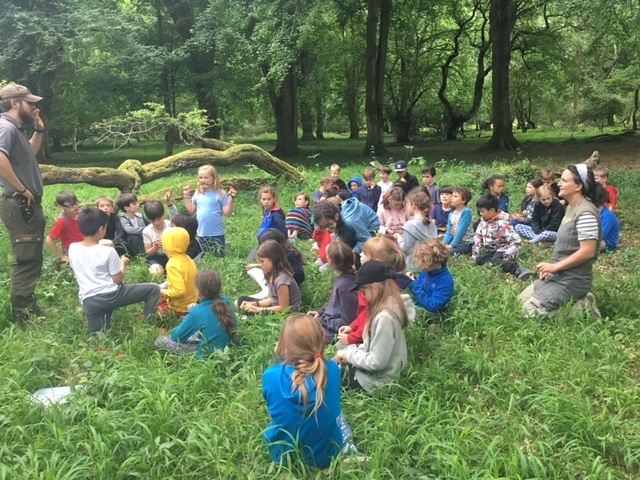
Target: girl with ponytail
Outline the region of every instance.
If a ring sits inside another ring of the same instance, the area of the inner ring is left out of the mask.
[[[337,364],[324,358],[325,344],[325,332],[320,323],[309,315],[295,314],[285,320],[275,352],[278,362],[275,366],[268,368],[263,375],[263,394],[271,420],[264,436],[272,461],[278,463],[288,459],[293,460],[289,455],[296,455],[309,465],[323,469],[329,467],[333,459],[342,451],[357,452],[351,441],[351,429],[341,411],[341,387],[340,370]]]
[[[158,337],[155,343],[156,349],[168,351],[175,354],[194,353],[199,357],[206,357],[217,349],[222,349],[237,342],[237,322],[235,313],[228,298],[220,295],[222,284],[219,274],[212,270],[201,270],[195,278],[195,291],[200,303],[190,309],[180,325],[173,330],[170,337],[164,336]]]

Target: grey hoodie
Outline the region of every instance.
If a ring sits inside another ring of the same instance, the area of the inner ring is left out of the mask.
[[[373,321],[371,336],[364,339],[364,343],[359,345],[351,345],[343,350],[341,354],[345,362],[355,368],[355,378],[365,391],[371,394],[377,394],[380,388],[394,381],[407,364],[407,351],[405,334],[401,326],[401,318],[394,302],[390,299],[385,308]],[[415,307],[409,295],[402,294],[401,297],[404,303],[410,325],[415,317]]]

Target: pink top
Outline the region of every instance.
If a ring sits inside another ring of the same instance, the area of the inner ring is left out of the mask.
[[[385,236],[387,229],[391,229],[396,233],[401,233],[403,225],[410,219],[413,218],[409,214],[406,207],[403,210],[387,209],[381,206],[378,211],[378,215],[380,222],[380,228],[379,232]]]

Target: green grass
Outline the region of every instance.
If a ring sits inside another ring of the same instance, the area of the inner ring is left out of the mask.
[[[44,275],[36,293],[49,314],[27,330],[16,329],[8,320],[8,259],[11,254],[4,229],[0,229],[0,290],[0,478],[89,479],[175,478],[377,478],[563,478],[640,478],[639,332],[640,251],[637,242],[640,173],[614,170],[612,180],[621,192],[620,217],[623,222],[623,248],[619,252],[602,257],[597,263],[594,290],[604,320],[560,317],[551,323],[520,318],[517,296],[524,286],[491,268],[474,267],[468,259],[454,259],[449,263],[457,284],[452,313],[439,330],[431,333],[420,320],[407,330],[410,364],[393,395],[379,399],[352,392],[343,394],[343,410],[352,425],[357,446],[371,461],[363,464],[337,462],[327,474],[293,466],[271,464],[261,436],[269,421],[261,394],[260,377],[271,363],[281,320],[275,316],[240,324],[243,346],[215,354],[209,361],[161,355],[152,349],[158,328],[137,322],[140,305],[117,311],[111,332],[90,339],[77,300],[77,287],[70,271],[54,272],[52,255],[45,251]],[[225,225],[232,252],[224,259],[205,258],[199,268],[216,268],[224,279],[224,293],[233,298],[255,291],[253,283],[244,273],[245,257],[254,246],[260,211],[254,192],[239,192],[234,215]],[[514,209],[523,195],[524,185],[537,166],[524,162],[508,167],[459,158],[439,162],[438,184],[472,185],[476,199],[481,179],[502,167]],[[317,272],[309,245],[299,244],[308,262],[307,281],[301,286],[306,309],[325,306],[334,280]],[[29,395],[40,388],[72,384],[81,391],[69,403],[46,410],[32,402]],[[142,187],[145,194],[195,177],[193,170]],[[309,162],[303,189],[311,194],[325,170]],[[522,264],[531,267],[550,255],[527,246],[520,255]],[[63,185],[46,187],[45,204],[50,226],[58,214],[52,205],[55,194]],[[69,185],[85,203],[105,192],[95,187]],[[127,273],[128,282],[148,281],[145,264],[137,261]],[[298,187],[280,183],[281,204],[291,208]],[[345,166],[343,178],[362,171],[367,160],[357,157]],[[348,158],[353,148],[351,142],[336,140],[336,157]],[[92,159],[77,157],[77,164],[91,163]]]

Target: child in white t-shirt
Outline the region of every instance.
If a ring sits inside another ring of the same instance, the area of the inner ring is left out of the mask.
[[[72,243],[69,247],[70,266],[73,270],[79,286],[79,298],[86,316],[89,330],[92,333],[110,329],[112,313],[115,309],[135,303],[145,302],[144,315],[148,320],[154,318],[157,305],[160,299],[160,287],[154,283],[131,284],[123,285],[123,281],[128,260],[124,255],[121,259],[114,248],[99,244],[106,231],[106,226],[109,219],[106,213],[96,208],[88,208],[79,213],[78,226],[84,237],[83,242]]]
[[[161,202],[157,201],[150,201],[145,203],[145,214],[151,223],[144,228],[142,232],[142,236],[150,274],[154,274],[163,275],[168,259],[167,255],[162,247],[162,235],[166,228],[171,227],[171,222],[165,219],[165,209]],[[171,191],[169,188],[165,195],[165,200],[167,204],[170,217],[171,218],[178,214],[178,209],[171,203]]]
[[[380,166],[379,171],[380,181],[376,184],[381,187],[381,191],[380,198],[378,204],[378,210],[379,210],[384,198],[384,194],[390,191],[393,185],[393,181],[390,181],[390,176],[392,171],[391,167],[387,166]]]

